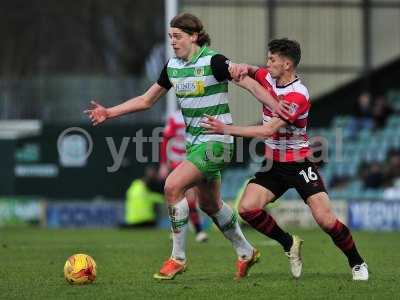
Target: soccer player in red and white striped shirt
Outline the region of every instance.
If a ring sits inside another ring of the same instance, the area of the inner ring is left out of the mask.
[[[307,158],[311,155],[306,130],[309,115],[310,103],[308,91],[296,74],[296,68],[300,60],[301,54],[300,45],[295,41],[284,39],[274,39],[268,45],[267,68],[260,68],[252,66],[231,64],[230,68],[231,76],[238,81],[238,85],[250,91],[257,99],[259,96],[254,93],[254,84],[261,84],[265,89],[268,96],[281,104],[289,112],[272,112],[267,106],[263,105],[263,125],[242,127],[224,124],[213,118],[208,116],[203,125],[211,133],[229,134],[234,136],[253,137],[265,139],[265,160],[262,168],[248,184],[239,204],[239,213],[243,219],[258,231],[280,243],[289,259],[292,275],[297,278],[301,276],[302,262],[300,253],[302,241],[299,237],[290,234],[282,230],[271,216],[263,208],[278,198],[290,188],[295,188],[309,208],[318,225],[330,236],[337,247],[346,255],[353,274],[353,280],[368,280],[368,267],[358,252],[349,229],[338,219],[331,209],[330,202],[323,182],[316,166]]]

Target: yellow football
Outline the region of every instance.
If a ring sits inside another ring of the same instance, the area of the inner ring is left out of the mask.
[[[96,278],[96,264],[92,257],[88,255],[84,254],[74,254],[68,258],[65,264],[64,269],[64,275],[66,280],[71,284],[86,284],[94,282]]]

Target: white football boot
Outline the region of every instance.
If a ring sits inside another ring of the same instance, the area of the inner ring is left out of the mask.
[[[202,231],[198,233],[197,233],[195,238],[196,242],[203,243],[208,241],[208,236],[206,232]]]
[[[301,249],[303,241],[300,237],[294,235],[292,236],[293,240],[293,243],[291,247],[289,252],[285,252],[286,255],[289,259],[290,269],[292,274],[294,278],[298,278],[301,276],[302,270],[302,266]]]
[[[367,281],[369,277],[368,267],[366,263],[365,262],[360,265],[356,265],[352,268],[352,272],[353,280],[362,281]]]

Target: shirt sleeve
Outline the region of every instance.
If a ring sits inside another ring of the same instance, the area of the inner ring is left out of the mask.
[[[259,68],[254,75],[254,79],[258,82],[261,83],[264,81],[266,76],[267,76],[268,72],[265,68]]]
[[[287,94],[279,97],[281,101],[285,101],[289,103],[289,114],[279,114],[280,117],[284,120],[290,123],[294,123],[300,116],[304,114],[309,110],[310,106],[310,104],[306,97],[302,94],[297,92],[291,92]]]
[[[217,81],[221,82],[227,80],[231,80],[232,78],[231,77],[228,69],[229,65],[228,66],[229,59],[225,57],[226,56],[219,54],[215,54],[217,55],[212,56],[210,63],[212,72]]]
[[[161,72],[158,80],[157,81],[158,84],[162,87],[168,90],[172,87],[172,85],[169,79],[167,72],[167,64],[166,64]]]

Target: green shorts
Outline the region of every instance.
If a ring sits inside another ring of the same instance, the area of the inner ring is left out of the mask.
[[[225,166],[225,165],[231,161],[233,153],[233,144],[230,144],[218,142],[206,142],[208,143],[194,144],[190,144],[186,146],[187,159],[191,162],[203,173],[207,180],[218,180],[221,176],[221,171]]]

